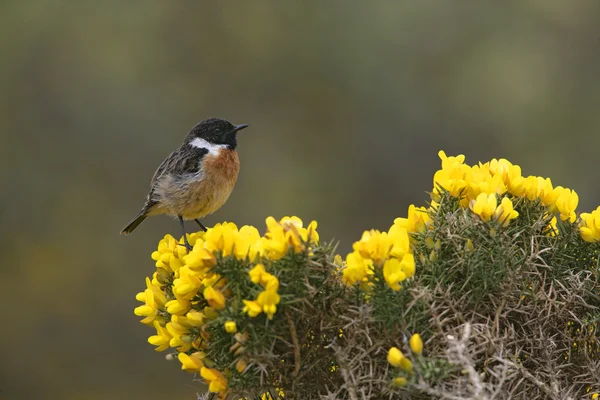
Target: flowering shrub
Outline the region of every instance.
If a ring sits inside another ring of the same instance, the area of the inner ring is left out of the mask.
[[[600,209],[577,216],[578,195],[572,190],[552,184],[549,178],[522,175],[520,167],[504,159],[468,166],[464,156],[448,157],[441,151],[442,168],[434,174],[430,203],[425,207],[410,206],[406,217],[397,218],[388,231],[366,230],[344,259],[334,253],[334,246],[320,242],[316,221],[306,227],[298,217],[267,218],[264,236],[255,227],[223,223],[187,237],[193,249],[188,253],[181,241],[167,234],[152,255],[157,269],[146,281],[146,290],[135,297],[142,303],[134,312],[156,331],[148,340],[159,351],[171,350],[168,358],[178,358],[182,369],[197,374],[219,399],[297,399],[463,398],[561,398],[595,394],[600,386],[600,346],[597,338],[600,301],[598,266],[600,251]]]

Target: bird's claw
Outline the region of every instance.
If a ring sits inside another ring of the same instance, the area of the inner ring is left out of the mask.
[[[185,243],[183,244],[179,243],[179,245],[185,247],[189,253],[190,252],[194,249],[193,248],[189,243]]]

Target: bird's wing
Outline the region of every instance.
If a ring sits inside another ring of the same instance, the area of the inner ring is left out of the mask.
[[[151,194],[156,186],[157,181],[163,176],[165,172],[169,170],[172,165],[177,161],[179,150],[176,150],[171,153],[159,166],[155,172],[152,178],[150,186],[151,186]]]
[[[201,167],[203,158],[208,154],[209,150],[205,148],[187,147],[183,147],[175,152],[177,154],[169,165],[168,173],[177,177],[185,175],[201,173]]]
[[[158,183],[162,178],[168,176],[176,178],[191,174],[200,174],[203,157],[208,154],[208,150],[204,148],[196,148],[182,147],[169,155],[160,165],[157,169],[151,181],[151,188],[147,198],[146,204],[144,208],[148,210],[157,203],[152,199]]]
[[[169,169],[169,168],[177,159],[178,150],[171,153],[159,166],[155,172],[151,180],[150,186],[150,190],[147,196],[146,202],[143,208],[142,213],[149,211],[157,202],[153,199],[154,193],[156,189],[157,183],[160,179]]]

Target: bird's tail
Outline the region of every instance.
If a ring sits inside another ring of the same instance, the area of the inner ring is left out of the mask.
[[[126,235],[132,232],[139,225],[146,219],[146,216],[143,209],[139,214],[134,217],[120,233],[122,235]]]

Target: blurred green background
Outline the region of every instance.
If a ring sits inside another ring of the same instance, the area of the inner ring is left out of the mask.
[[[303,2],[45,1],[4,0],[0,5],[0,182],[0,233],[2,316],[0,343],[0,399],[194,399],[201,385],[145,342],[152,331],[134,316],[135,294],[144,288],[144,278],[154,270],[150,254],[164,233],[179,234],[178,224],[166,217],[150,218],[129,238],[117,234],[142,205],[152,173],[197,121],[214,116],[252,125],[239,136],[242,169],[236,189],[225,207],[205,220],[208,225],[224,220],[264,227],[264,217],[296,214],[305,220],[318,219],[322,238],[341,240],[340,251],[347,251],[365,228],[387,229],[395,217],[405,215],[409,203],[424,204],[442,148],[449,154],[465,153],[470,164],[502,156],[522,166],[524,173],[550,176],[555,183],[578,190],[581,210],[592,210],[599,202],[598,171],[600,140],[600,2],[594,1],[354,1]]]

